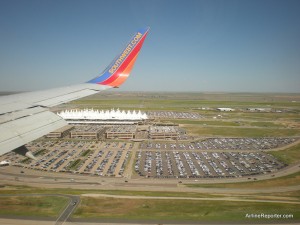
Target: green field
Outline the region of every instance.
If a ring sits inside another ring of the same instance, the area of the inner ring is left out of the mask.
[[[31,216],[38,217],[44,217],[57,218],[62,209],[65,207],[69,200],[69,199],[64,197],[46,196],[38,197],[34,196],[24,197],[17,196],[15,197],[0,197],[0,215],[7,216],[18,216],[33,217]]]
[[[250,121],[249,126],[260,127],[276,128],[282,128],[287,127],[282,124],[271,122],[251,122]]]
[[[91,150],[89,149],[85,151],[80,155],[83,157],[84,157],[91,153]]]
[[[299,136],[300,134],[300,129],[289,129],[267,128],[255,128],[233,127],[210,127],[198,125],[193,124],[195,125],[186,125],[182,126],[187,130],[187,132],[193,135],[202,136],[226,137],[278,137]]]
[[[68,103],[62,106],[64,108],[83,108],[106,109],[118,108],[122,110],[162,111],[190,111],[197,112],[202,115],[207,116],[219,114],[225,115],[229,118],[240,118],[240,115],[246,119],[256,118],[265,120],[269,117],[271,121],[275,118],[281,118],[283,114],[291,119],[297,119],[294,113],[299,113],[300,107],[300,96],[296,94],[265,94],[243,93],[173,93],[129,92],[117,92],[113,91],[111,92],[101,93]],[[284,113],[260,113],[240,112],[239,110],[253,107],[251,108],[273,108],[285,111]],[[218,112],[215,109],[219,107],[228,107],[236,109],[237,111],[228,113]],[[203,107],[210,109],[207,110],[198,110]]]
[[[240,124],[236,122],[231,121],[215,120],[187,120],[179,119],[175,120],[175,119],[173,120],[161,120],[164,122],[168,122],[182,124],[184,125],[185,124],[202,125],[205,126],[207,125],[212,126],[240,126]]]
[[[261,194],[242,195],[236,194],[229,195],[234,198],[245,199],[272,200],[278,196],[283,201],[287,196],[290,203],[245,202],[226,201],[227,194],[212,194],[189,192],[158,192],[136,191],[108,190],[89,190],[67,189],[50,189],[34,188],[23,186],[7,186],[5,190],[1,190],[0,194],[9,193],[20,193],[20,189],[24,193],[48,193],[75,194],[98,193],[114,195],[162,197],[176,197],[211,198],[211,200],[194,200],[154,199],[126,199],[106,197],[81,197],[81,201],[72,217],[82,219],[113,219],[139,221],[137,220],[152,221],[201,221],[216,222],[223,221],[230,222],[247,221],[244,214],[251,213],[259,213],[272,214],[276,213],[285,214],[291,214],[295,217],[288,221],[298,221],[300,217],[299,205],[294,204],[293,201],[300,198],[300,191],[292,192]],[[12,216],[43,217],[57,217],[61,210],[66,206],[68,199],[61,197],[54,197],[1,197],[0,215]],[[300,174],[291,176],[287,179],[300,180]],[[225,197],[223,201],[213,199]],[[249,222],[254,222],[254,219],[249,219]]]
[[[237,221],[248,221],[245,217],[246,214],[254,213],[261,214],[259,213],[272,214],[280,212],[282,214],[293,214],[294,218],[291,221],[300,219],[299,205],[293,204],[269,203],[236,202],[228,201],[210,201],[176,200],[158,200],[105,198],[96,198],[84,197],[73,215],[74,218],[88,218],[109,219],[136,220],[155,221],[159,220],[166,221],[192,221],[211,222],[215,221],[222,222],[228,221],[232,222]],[[254,222],[254,219],[249,219],[249,222]],[[265,221],[271,221],[266,219]]]
[[[78,166],[79,166],[82,161],[81,159],[78,159],[76,160],[71,163],[70,164],[67,168],[67,169],[72,170],[76,170]]]
[[[274,107],[278,108],[282,107],[287,108],[300,108],[299,95],[295,94],[269,94],[239,93],[233,94],[235,93],[154,93],[136,92],[138,93],[130,92],[108,92],[99,94],[74,101],[68,104],[82,106],[92,105],[96,107],[111,108],[138,108],[150,110],[162,109],[161,110],[173,109],[181,111],[187,108],[192,109],[196,109],[202,107],[227,107],[238,108],[242,107],[246,108],[250,107],[263,108],[267,108]]]
[[[108,92],[103,95],[96,95],[74,101],[65,105],[64,108],[83,108],[106,109],[118,108],[127,110],[156,111],[174,111],[195,112],[201,115],[201,118],[197,120],[179,119],[160,119],[161,122],[170,122],[184,126],[191,135],[203,136],[232,137],[253,137],[300,136],[299,116],[300,110],[300,96],[297,94],[281,94],[227,93],[160,93],[128,92]],[[245,109],[252,108],[269,108],[281,111],[281,113],[277,112],[250,112]],[[229,107],[237,110],[233,112],[220,112],[215,109],[219,107]],[[206,110],[200,110],[205,106]]]
[[[189,192],[173,192],[153,191],[155,192],[147,191],[141,191],[119,190],[108,190],[86,189],[82,190],[78,189],[72,189],[68,188],[68,189],[59,188],[55,189],[45,188],[39,188],[24,186],[6,186],[6,188],[1,190],[0,188],[0,194],[17,194],[21,192],[25,194],[37,194],[35,193],[42,194],[63,194],[78,195],[91,193],[92,194],[99,194],[120,195],[139,196],[172,197],[197,197],[199,198],[204,197],[209,198],[220,197],[220,195],[209,194],[205,193]]]
[[[284,150],[278,151],[271,151],[267,152],[278,158],[281,161],[285,163],[291,165],[289,164],[299,163],[300,161],[300,144],[298,144],[296,145],[291,147]]]
[[[189,124],[195,125],[210,126],[222,126],[220,127],[227,126],[241,127],[250,128],[255,128],[259,127],[264,128],[287,128],[287,126],[279,122],[273,122],[263,121],[257,122],[241,120],[234,121],[228,120],[222,120],[218,119],[210,120],[204,119],[198,120],[194,120],[175,119],[171,120],[160,120],[167,123],[168,122],[182,124],[182,125]]]

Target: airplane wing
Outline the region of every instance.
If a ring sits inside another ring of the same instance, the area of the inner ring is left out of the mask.
[[[71,86],[52,89],[4,96],[0,96],[0,155],[15,149],[19,147],[67,124],[62,118],[48,110],[48,108],[54,106],[80,98],[91,95],[110,88],[119,87],[128,77],[137,58],[138,54],[149,31],[148,27],[137,31],[128,43],[125,48],[100,75],[85,83]]]

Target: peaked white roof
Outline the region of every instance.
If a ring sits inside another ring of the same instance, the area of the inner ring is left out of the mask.
[[[124,110],[120,111],[119,109],[115,110],[114,109],[108,110],[98,110],[88,109],[80,110],[74,109],[76,110],[71,109],[73,110],[66,110],[56,114],[66,120],[118,120],[144,120],[149,118],[146,114],[147,113],[143,113],[139,110],[137,113],[135,110],[131,111],[126,111]]]

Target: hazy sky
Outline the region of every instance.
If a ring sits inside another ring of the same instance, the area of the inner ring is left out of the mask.
[[[152,27],[128,81],[118,90],[131,91],[184,91],[275,92],[300,92],[300,1],[252,0],[247,1],[239,0],[202,1],[198,0],[131,0],[112,0],[82,1],[78,0],[62,1],[45,0],[29,1],[0,0],[0,91],[33,90],[68,85],[87,81],[99,74],[123,48],[137,29],[146,26]]]

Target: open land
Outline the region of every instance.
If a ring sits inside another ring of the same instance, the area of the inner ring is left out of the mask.
[[[64,195],[76,196],[81,199],[76,202],[66,220],[81,223],[87,222],[112,223],[147,223],[151,224],[166,223],[244,223],[270,223],[279,224],[300,222],[300,148],[299,140],[300,134],[300,94],[254,94],[242,93],[238,94],[214,93],[126,93],[106,92],[56,107],[52,111],[89,108],[100,109],[141,110],[151,116],[151,124],[143,127],[158,125],[176,124],[178,135],[176,139],[151,139],[147,132],[141,133],[139,143],[132,140],[116,140],[77,138],[69,138],[55,139],[43,138],[31,143],[27,147],[38,157],[36,161],[11,153],[4,156],[0,160],[11,160],[11,165],[0,169],[1,198],[6,204],[0,210],[0,217],[13,217],[25,219],[46,218],[55,222],[60,217],[62,209],[69,205]],[[247,214],[263,214],[269,215],[280,214],[281,218],[275,217],[267,219],[247,218]],[[38,194],[42,196],[16,196],[20,194],[33,194]],[[230,108],[230,111],[221,111],[217,108]],[[24,210],[29,204],[32,210]],[[58,195],[50,198],[49,193]],[[21,219],[15,223],[22,224]]]

